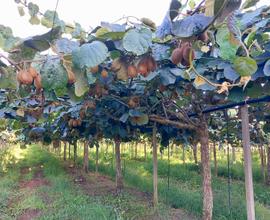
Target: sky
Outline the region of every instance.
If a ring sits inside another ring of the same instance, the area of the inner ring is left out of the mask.
[[[59,3],[57,11],[60,18],[66,22],[74,23],[74,21],[80,23],[86,31],[90,30],[90,27],[95,27],[100,24],[101,21],[113,22],[124,16],[135,16],[139,18],[147,17],[153,20],[157,25],[160,24],[169,6],[170,0],[93,0],[95,1],[87,0],[59,0]],[[17,8],[18,5],[12,0],[1,0],[0,17],[0,24],[12,27],[14,35],[22,38],[47,32],[49,30],[41,25],[32,25],[28,22],[29,16],[20,17]],[[56,0],[32,0],[32,2],[37,4],[42,12],[44,12],[48,9],[55,10]],[[260,5],[270,5],[270,0],[260,0]]]

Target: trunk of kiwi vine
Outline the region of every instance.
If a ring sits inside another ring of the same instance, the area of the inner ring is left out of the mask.
[[[121,192],[121,190],[122,190],[124,186],[123,183],[123,179],[121,167],[121,160],[120,145],[120,141],[119,139],[115,139],[115,151],[116,167],[116,190],[117,192]]]
[[[200,115],[200,124],[198,128],[197,129],[197,134],[198,134],[201,147],[201,163],[202,167],[203,183],[203,220],[210,220],[212,219],[213,199],[211,181],[211,171],[209,153],[209,137],[207,121],[204,115]]]
[[[87,172],[88,174],[89,168],[89,150],[88,141],[84,141],[84,155],[83,164],[83,168],[86,174]]]

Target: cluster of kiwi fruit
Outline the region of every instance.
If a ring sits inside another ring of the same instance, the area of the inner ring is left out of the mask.
[[[17,80],[20,84],[25,85],[31,85],[34,81],[34,85],[38,91],[42,89],[41,79],[41,75],[36,71],[36,69],[30,66],[29,68],[25,68],[21,69],[17,72]]]
[[[181,42],[179,46],[175,49],[173,51],[171,56],[171,60],[173,64],[177,65],[181,63],[184,66],[188,67],[192,64],[191,63],[195,58],[195,52],[192,46],[191,42],[187,42],[187,41],[185,42]]]
[[[180,64],[180,63],[184,66],[188,67],[192,64],[191,63],[195,58],[195,52],[193,48],[192,47],[192,42],[190,41],[185,41],[183,40],[179,45],[178,47],[174,49],[171,55],[171,61],[176,65]],[[210,40],[209,39],[207,32],[205,31],[197,36],[195,39],[195,40],[199,40],[205,43],[206,43]]]
[[[117,78],[122,80],[126,80],[129,78],[134,78],[138,76],[139,74],[145,77],[147,77],[148,76],[150,72],[155,71],[157,67],[157,64],[154,58],[150,55],[146,55],[137,60],[133,59],[134,58],[124,57],[118,58],[113,61],[111,65],[111,70],[117,74]]]
[[[70,128],[75,128],[81,126],[82,122],[82,120],[80,119],[75,119],[71,118],[70,120],[69,118],[68,124]]]
[[[94,74],[98,73],[100,71],[101,67],[97,65],[98,66],[91,67],[90,70],[91,73]],[[108,71],[104,68],[103,67],[100,73],[102,78],[104,78],[104,79],[108,77],[109,75]]]

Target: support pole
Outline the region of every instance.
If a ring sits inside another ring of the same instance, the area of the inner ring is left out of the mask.
[[[249,122],[248,106],[246,105],[245,105],[241,107],[241,115],[242,133],[242,137],[244,156],[244,162],[245,180],[246,198],[247,216],[247,220],[255,220],[254,196],[253,187],[252,165],[252,161],[250,143]]]
[[[157,131],[156,124],[155,122],[153,129],[152,138],[153,156],[153,206],[156,208],[158,204],[158,169],[157,152]]]

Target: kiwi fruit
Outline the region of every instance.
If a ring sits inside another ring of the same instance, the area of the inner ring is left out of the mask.
[[[181,64],[181,62],[183,58],[183,47],[179,48],[177,48],[173,50],[171,57],[171,60],[173,64],[178,65],[180,62]]]
[[[31,74],[26,70],[20,70],[17,74],[17,79],[19,82],[19,83],[23,84],[28,85],[32,84],[33,80],[33,78]]]
[[[201,40],[202,42],[207,43],[209,39],[207,32],[206,31],[202,33],[198,36],[198,40]]]
[[[108,71],[104,69],[101,71],[101,77],[103,78],[107,78],[108,76]]]
[[[41,90],[42,88],[41,80],[41,76],[42,75],[38,74],[37,75],[34,79],[34,86],[35,86],[37,90]]]
[[[195,53],[194,49],[190,46],[188,46],[184,48],[183,51],[183,60],[186,61],[182,63],[181,61],[181,63],[188,64],[183,66],[190,66],[191,64],[189,58],[191,52],[191,63],[195,58]]]
[[[90,68],[90,72],[94,74],[98,72],[99,70],[99,66],[98,65]]]
[[[130,78],[134,78],[137,77],[138,74],[137,69],[134,65],[130,65],[129,64],[128,68],[127,72],[128,70],[128,75]]]
[[[35,68],[31,67],[28,69],[28,71],[34,79],[35,78],[36,78],[38,74]]]

